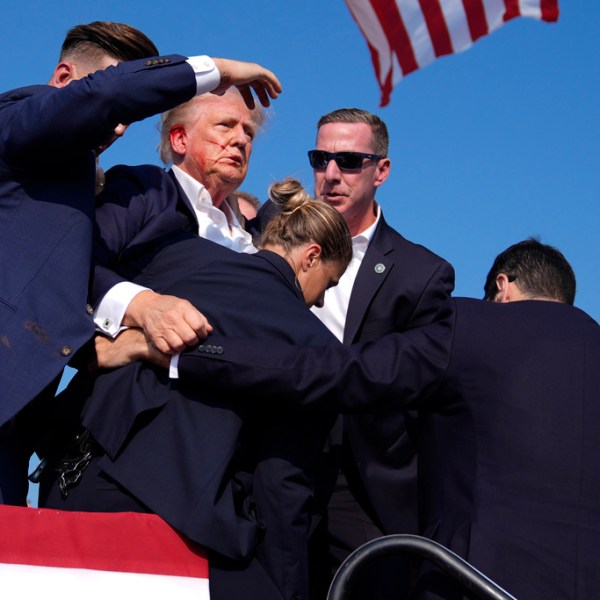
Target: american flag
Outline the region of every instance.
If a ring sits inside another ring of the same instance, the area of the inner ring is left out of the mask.
[[[208,563],[205,552],[186,541],[156,515],[136,513],[89,513],[7,506],[0,506],[0,579],[6,598],[58,600],[99,600],[128,598],[150,600],[161,600],[172,598],[179,600],[209,600]]]
[[[497,29],[511,19],[523,16],[550,22],[557,21],[559,15],[558,0],[346,0],[349,9],[367,42],[381,91],[381,106],[388,105],[393,87],[406,75],[433,62],[436,58],[468,49],[474,42]]]

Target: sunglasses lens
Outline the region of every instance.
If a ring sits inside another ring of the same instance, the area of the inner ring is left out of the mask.
[[[326,151],[318,150],[312,150],[308,152],[310,164],[312,168],[321,170],[326,169],[331,159],[335,161],[340,170],[357,170],[361,169],[365,158],[370,158],[371,155],[367,155],[362,153],[349,151],[345,152],[330,153]]]
[[[356,170],[361,168],[363,161],[363,157],[360,153],[346,152],[341,152],[337,154],[335,159],[337,164],[340,169],[352,170]]]
[[[324,151],[312,150],[308,154],[311,167],[317,169],[322,169],[326,168],[329,161],[328,153]]]

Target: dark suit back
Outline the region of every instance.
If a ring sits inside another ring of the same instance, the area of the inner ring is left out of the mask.
[[[422,399],[419,465],[423,519],[422,533],[451,548],[520,599],[559,599],[594,598],[600,596],[600,576],[597,566],[600,544],[600,378],[600,327],[583,312],[562,304],[538,301],[515,302],[506,305],[460,300],[456,302],[456,316],[449,366],[444,374],[438,399],[431,403]]]

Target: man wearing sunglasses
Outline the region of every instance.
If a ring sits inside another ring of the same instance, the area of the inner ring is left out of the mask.
[[[312,310],[344,344],[376,340],[391,332],[401,332],[430,323],[443,300],[449,297],[454,287],[454,271],[450,264],[424,247],[407,240],[386,222],[381,208],[375,198],[377,190],[388,178],[391,166],[388,154],[389,138],[386,124],[376,115],[357,108],[343,108],[324,115],[319,121],[315,149],[308,152],[309,161],[314,170],[314,195],[331,204],[344,216],[353,238],[353,259],[337,286],[327,291],[324,306]],[[328,558],[329,570],[323,574],[324,592],[332,575],[349,553],[362,544],[381,535],[417,532],[417,500],[415,423],[399,410],[341,417],[332,436],[334,443],[341,444],[341,467],[337,483],[329,505],[328,526]],[[357,588],[357,597],[386,598],[391,589],[396,596],[404,576],[399,564],[390,569],[385,561],[379,562],[364,575],[365,589]],[[373,589],[376,582],[382,589]]]

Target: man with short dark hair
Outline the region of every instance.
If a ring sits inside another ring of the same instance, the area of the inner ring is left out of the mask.
[[[344,216],[353,237],[353,260],[337,286],[326,292],[324,306],[312,310],[341,341],[347,344],[376,340],[389,333],[401,332],[430,323],[442,302],[451,295],[454,285],[454,271],[449,263],[426,248],[405,238],[385,220],[382,208],[375,198],[379,188],[385,184],[391,169],[388,128],[379,116],[359,108],[341,108],[322,116],[318,122],[315,149],[308,153],[314,173],[315,196],[331,204]],[[328,545],[330,573],[326,574],[321,591],[325,594],[332,575],[349,553],[364,543],[384,534],[417,533],[417,487],[415,426],[409,415],[400,410],[340,417],[341,443],[341,468],[328,510]],[[389,588],[395,588],[402,576],[401,569],[386,565],[366,583],[356,596],[372,595],[384,600]],[[380,568],[376,565],[367,567],[366,571]]]
[[[512,246],[497,256],[487,276],[484,288],[485,294],[484,300],[503,301],[509,289],[508,283],[519,282],[512,288],[520,290],[528,299],[534,299],[538,297],[555,300],[570,305],[574,304],[576,285],[575,276],[571,267],[562,254],[557,251],[546,250],[537,239],[530,238]]]
[[[573,306],[576,276],[560,251],[531,239],[515,244],[499,255],[488,276],[485,288],[487,301],[456,297],[445,302],[435,323],[399,334],[390,334],[377,341],[315,349],[214,336],[209,340],[221,353],[185,352],[179,359],[179,378],[192,385],[197,377],[205,384],[218,386],[222,393],[243,389],[245,402],[256,396],[267,402],[276,397],[296,405],[315,406],[322,402],[351,412],[400,405],[415,413],[420,427],[418,454],[420,534],[445,545],[518,598],[533,600],[591,598],[600,596],[600,573],[596,567],[600,548],[600,372],[600,327],[590,316]],[[455,582],[434,571],[422,574],[416,588],[434,598],[463,597]]]
[[[340,108],[324,115],[318,120],[316,147],[307,154],[313,170],[315,196],[335,207],[345,219],[353,237],[353,259],[337,286],[326,292],[324,306],[311,310],[345,344],[377,339],[389,333],[405,331],[431,322],[441,303],[449,297],[454,287],[454,270],[448,262],[428,249],[405,238],[385,220],[382,209],[376,199],[377,190],[387,181],[391,167],[387,126],[379,116],[359,108]],[[315,589],[318,595],[326,595],[333,574],[350,552],[370,540],[385,534],[417,532],[417,487],[415,423],[404,411],[396,409],[382,414],[345,415],[340,417],[331,434],[332,457],[342,463],[329,506],[327,522],[321,523],[315,546]],[[371,596],[386,600],[388,591],[408,580],[408,575],[398,566],[366,565],[365,587],[358,586],[357,597]],[[267,200],[247,227],[256,238],[278,208]]]
[[[247,104],[254,106],[252,88],[263,105],[276,98],[282,87],[274,74],[258,65],[208,57],[161,56],[147,36],[125,24],[95,22],[74,27],[68,34],[49,85],[28,86],[0,95],[0,252],[4,266],[0,288],[0,379],[2,386],[0,409],[0,503],[22,504],[26,502],[28,460],[31,453],[28,420],[30,416],[19,411],[35,412],[31,403],[43,403],[54,395],[62,370],[93,333],[92,307],[87,304],[91,251],[97,155],[125,131],[126,125],[164,111],[203,92],[223,93],[231,84],[239,88]],[[148,303],[148,294],[141,295],[131,308],[131,318],[154,338],[174,324],[180,333],[172,348],[180,351],[186,342],[196,341],[207,332],[207,320],[187,303],[163,310],[161,302]],[[176,315],[164,326],[163,314]]]

